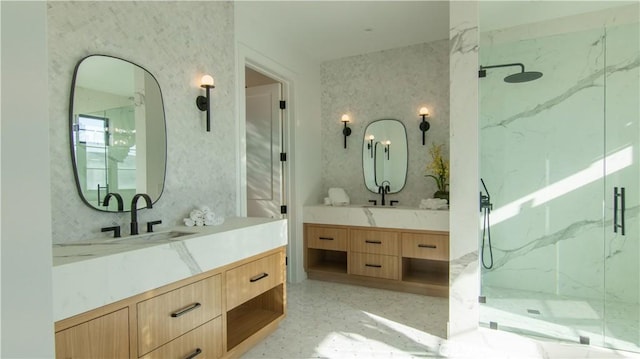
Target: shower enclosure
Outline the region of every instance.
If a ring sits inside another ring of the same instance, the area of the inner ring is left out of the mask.
[[[575,342],[640,352],[640,187],[640,30],[637,20],[620,23],[605,23],[601,26],[551,23],[484,33],[480,19],[480,65],[487,66],[486,77],[480,78],[480,175],[490,194],[491,209],[480,223],[485,228],[484,241],[479,241],[479,252],[484,262],[481,278],[481,325],[556,340]],[[506,83],[503,78],[520,70],[513,67],[490,67],[486,65],[521,63],[530,71],[540,71],[543,76],[528,82]],[[637,11],[637,6],[630,6],[626,11]],[[562,26],[572,29],[561,32]]]

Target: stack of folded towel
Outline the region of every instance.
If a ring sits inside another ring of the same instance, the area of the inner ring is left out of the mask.
[[[447,199],[436,199],[430,198],[432,199],[422,199],[419,206],[420,209],[430,209],[435,210],[444,209],[448,209]]]
[[[340,188],[330,188],[328,192],[329,198],[331,205],[336,206],[345,206],[350,204],[350,200],[344,189]]]
[[[206,206],[200,206],[195,209],[191,211],[188,218],[184,218],[183,220],[186,226],[190,227],[193,226],[213,226],[222,224],[224,221],[224,217],[217,215]]]

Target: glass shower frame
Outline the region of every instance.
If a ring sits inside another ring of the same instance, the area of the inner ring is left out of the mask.
[[[543,78],[528,83],[508,84],[502,79],[518,70],[508,68],[487,70],[487,77],[480,80],[480,176],[488,187],[493,205],[490,215],[494,268],[482,269],[481,282],[481,325],[562,341],[578,342],[639,352],[638,305],[640,290],[638,206],[640,181],[638,112],[640,97],[638,86],[638,32],[637,23],[500,42],[500,36],[480,36],[480,66],[523,62],[528,70],[544,72]],[[621,195],[614,197],[614,188],[625,191],[625,236],[620,226],[622,217]],[[485,250],[479,248],[486,264],[491,261],[485,237]],[[614,222],[614,206],[617,214]]]

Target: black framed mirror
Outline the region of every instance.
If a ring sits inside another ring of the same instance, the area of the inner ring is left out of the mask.
[[[408,163],[408,152],[406,130],[403,123],[394,119],[382,119],[370,123],[365,130],[364,134],[362,150],[362,162],[365,184],[368,189],[372,192],[377,193],[380,186],[388,184],[390,189],[389,193],[396,193],[402,190],[406,182]]]
[[[119,58],[105,55],[90,55],[79,61],[75,68],[72,81],[70,100],[69,133],[75,181],[80,197],[90,207],[100,211],[119,212],[116,195],[112,197],[107,207],[104,200],[108,193],[118,194],[122,199],[123,211],[129,211],[132,197],[137,193],[147,193],[155,203],[160,197],[164,188],[166,165],[166,128],[163,101],[159,84],[153,75],[141,66]]]

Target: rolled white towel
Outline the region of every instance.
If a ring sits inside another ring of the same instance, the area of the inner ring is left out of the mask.
[[[201,210],[197,209],[195,209],[191,211],[189,217],[190,218],[195,221],[202,220],[204,220],[204,214]]]
[[[189,227],[193,227],[195,225],[195,221],[190,218],[185,218],[183,219],[185,226]]]
[[[203,218],[205,222],[210,221],[214,221],[216,218],[217,217],[215,213],[210,211],[209,212],[205,212]]]
[[[349,197],[344,190],[345,189],[339,188],[330,188],[328,191],[329,198],[333,206],[345,206],[350,204],[350,200]]]
[[[199,219],[195,221],[195,226],[203,226],[205,225],[204,220],[205,219]]]
[[[208,206],[202,205],[197,208],[198,209],[204,213],[202,214],[206,214],[205,215],[210,212],[211,212],[211,210]]]

